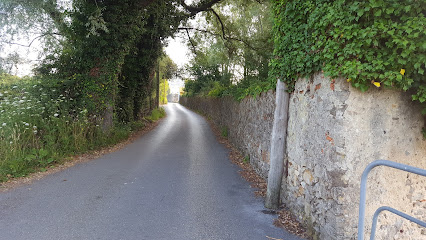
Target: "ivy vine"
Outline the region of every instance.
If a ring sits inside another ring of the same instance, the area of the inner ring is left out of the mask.
[[[332,78],[343,77],[355,87],[364,92],[372,87],[400,89],[411,93],[412,99],[426,105],[426,84],[424,77],[426,58],[425,52],[426,48],[425,34],[426,19],[424,15],[426,11],[426,6],[423,1],[413,0],[371,0],[365,1],[343,0],[307,0],[299,1],[291,0],[285,1],[273,0],[275,57],[270,64],[271,68],[270,76],[282,78],[289,86],[291,91],[294,87],[294,83],[297,78],[307,76],[322,70],[324,74]],[[421,113],[426,114],[426,106]]]

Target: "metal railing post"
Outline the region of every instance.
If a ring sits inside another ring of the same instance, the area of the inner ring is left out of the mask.
[[[375,239],[375,235],[377,223],[377,221],[379,214],[383,211],[388,211],[406,219],[415,223],[426,228],[426,222],[424,222],[413,217],[409,215],[399,211],[393,208],[387,206],[383,206],[379,208],[376,211],[373,216],[373,220],[370,238],[370,240],[374,240]]]
[[[358,240],[364,240],[365,218],[366,191],[367,182],[368,174],[374,167],[382,165],[412,173],[424,176],[426,176],[426,170],[424,169],[414,167],[407,165],[386,160],[376,160],[368,165],[365,169],[363,173],[361,178],[360,193],[359,212],[358,233]]]

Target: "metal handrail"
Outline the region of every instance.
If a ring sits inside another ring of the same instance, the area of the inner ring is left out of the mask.
[[[424,222],[413,217],[405,213],[399,211],[393,208],[387,206],[383,206],[379,208],[378,208],[374,214],[373,217],[373,222],[371,231],[370,240],[374,240],[375,238],[375,234],[377,225],[377,221],[379,214],[383,211],[388,211],[393,213],[397,215],[415,223],[421,226],[426,228],[426,222]]]
[[[376,160],[368,165],[365,169],[363,173],[361,178],[360,195],[359,212],[358,233],[358,240],[364,240],[365,218],[366,191],[367,180],[369,172],[375,167],[380,166],[380,165],[389,167],[420,175],[422,176],[426,176],[426,170],[419,168],[407,165],[386,160]],[[381,207],[376,211],[375,215],[376,219],[373,218],[373,226],[375,231],[374,221],[378,219],[377,218],[378,214],[382,211],[391,209],[393,208],[385,208]],[[395,214],[401,213],[402,217],[409,216],[405,214],[396,210],[395,211],[399,212]],[[410,215],[407,219],[411,221],[409,218],[413,218]],[[418,219],[422,224],[419,225],[426,224]],[[390,210],[391,212],[395,213],[394,211]],[[373,236],[373,230],[371,234]],[[377,217],[376,215],[377,212]],[[370,238],[371,240],[371,235]]]

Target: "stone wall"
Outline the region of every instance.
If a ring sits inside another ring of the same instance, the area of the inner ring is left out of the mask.
[[[180,102],[181,104],[199,112],[201,112],[209,118],[213,120],[216,125],[227,131],[229,140],[247,157],[249,157],[251,163],[262,177],[266,178],[269,170],[269,160],[270,142],[275,104],[275,94],[272,90],[266,93],[262,93],[258,98],[248,97],[240,102],[236,102],[230,97],[218,99],[216,98],[210,98],[190,97],[192,98],[181,97]]]
[[[356,239],[358,214],[360,176],[367,165],[377,159],[386,159],[426,169],[426,142],[420,133],[425,121],[418,106],[410,100],[410,95],[397,91],[373,88],[365,93],[361,93],[344,80],[331,81],[320,73],[308,79],[299,79],[290,98],[289,119],[287,146],[288,169],[282,185],[282,201],[292,210],[295,215],[311,229],[315,238],[327,240],[332,239]],[[263,176],[267,176],[270,142],[274,108],[274,93],[271,91],[255,99],[250,97],[238,103],[230,99],[183,98],[182,104],[206,114],[211,117],[216,124],[228,127],[230,140],[245,154],[249,156],[251,162]],[[372,214],[380,206],[387,205],[426,221],[426,178],[396,170],[378,166],[370,174],[368,182],[366,220],[367,234],[370,230]],[[376,239],[405,239],[418,240],[426,238],[426,230],[385,211],[379,217]]]

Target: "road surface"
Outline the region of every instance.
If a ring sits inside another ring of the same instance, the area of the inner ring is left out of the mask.
[[[255,197],[249,183],[245,182],[238,174],[238,167],[232,164],[228,158],[227,149],[217,142],[207,122],[201,117],[178,104],[170,104],[165,107],[168,116],[153,130],[119,151],[103,156],[98,159],[69,168],[61,172],[50,175],[30,185],[26,185],[0,194],[0,239],[4,240],[93,239],[200,240],[254,240],[274,238],[287,240],[300,239],[272,225],[274,217],[263,213],[263,200]]]

